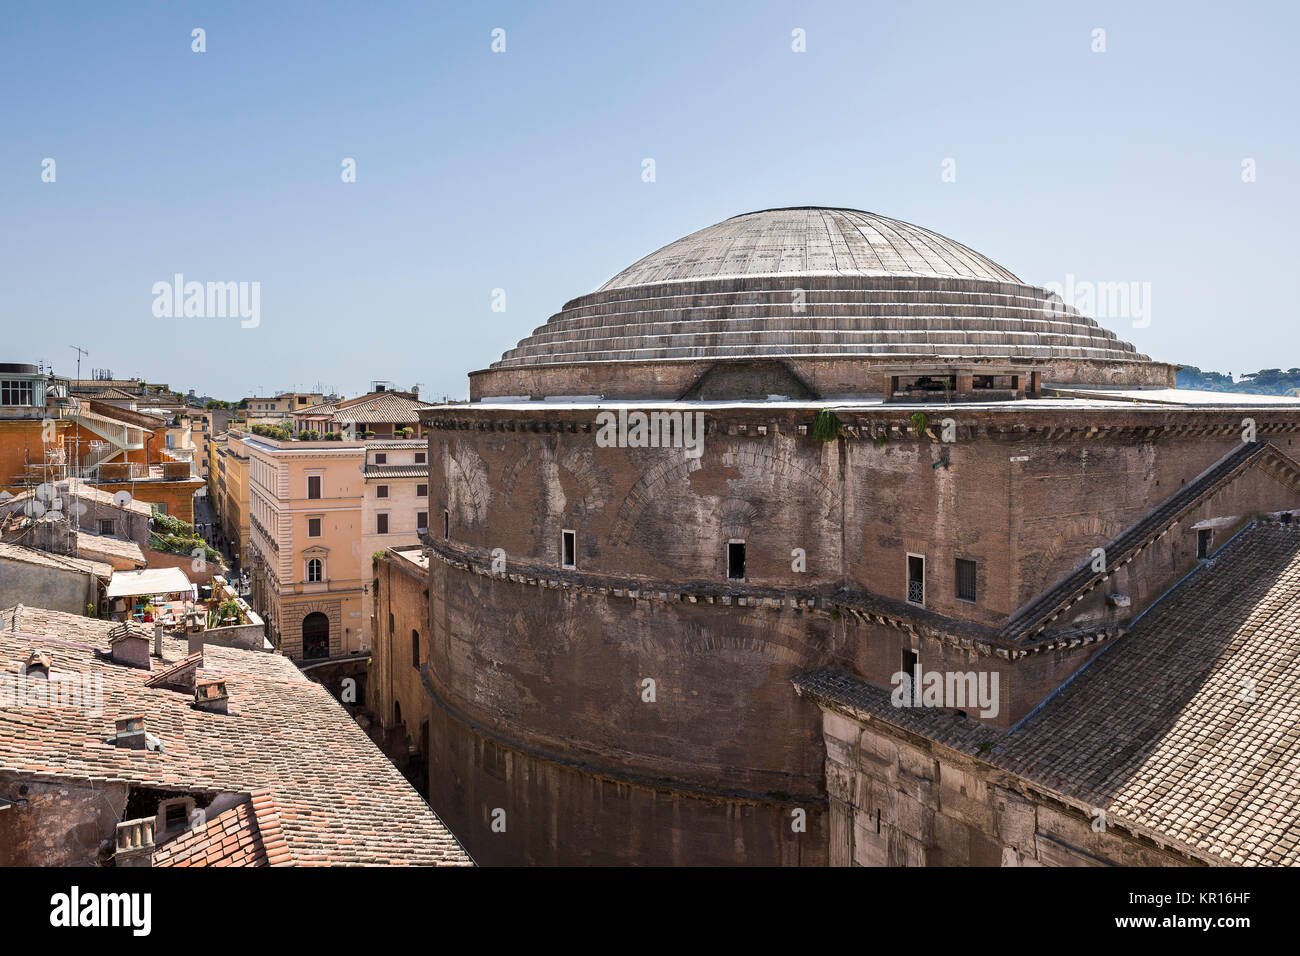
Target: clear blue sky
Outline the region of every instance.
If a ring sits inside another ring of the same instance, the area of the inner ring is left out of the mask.
[[[1152,357],[1231,372],[1300,365],[1300,329],[1294,297],[1298,243],[1297,4],[1164,3],[589,3],[6,3],[0,34],[0,302],[5,332],[2,361],[50,361],[71,373],[77,344],[91,351],[84,363],[225,397],[319,383],[351,395],[380,378],[433,395],[467,395],[466,371],[487,366],[565,303],[666,242],[743,211],[783,205],[847,205],[914,222],[968,244],[1035,284],[1078,280],[1151,282],[1151,325],[1104,322]],[[179,272],[191,280],[261,282],[261,325],[242,330],[237,319],[153,317],[151,286]],[[357,183],[340,182],[342,158],[356,158]],[[207,53],[191,53],[192,28],[206,29]],[[506,29],[506,53],[491,53],[491,30]],[[792,29],[806,30],[807,53],[791,52]],[[1257,161],[1257,182],[1240,181],[1244,157]],[[56,183],[41,182],[43,158],[56,159]],[[657,182],[641,182],[644,157],[657,161]],[[1091,31],[1105,28],[1107,52],[1093,54]],[[505,288],[507,311],[491,311],[492,289]],[[956,159],[956,182],[941,182],[941,162]]]

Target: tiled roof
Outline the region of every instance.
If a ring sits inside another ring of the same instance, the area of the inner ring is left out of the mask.
[[[293,415],[308,415],[317,417],[327,415],[332,415],[337,408],[338,402],[328,401],[294,410]]]
[[[63,494],[74,494],[102,504],[116,506],[114,499],[116,493],[104,491],[95,486],[78,479],[59,484],[60,489],[67,485],[68,490]],[[148,517],[152,517],[152,507],[149,503],[133,498],[126,505],[125,510]]]
[[[151,672],[115,664],[94,651],[108,653],[110,623],[68,614],[23,607],[0,612],[0,671],[17,672],[34,647],[50,653],[56,671],[79,671],[104,679],[103,713],[91,716],[81,707],[8,708],[0,711],[0,770],[41,780],[120,781],[139,786],[213,794],[266,792],[277,813],[291,864],[357,864],[466,865],[472,862],[453,835],[348,714],[322,686],[307,679],[292,662],[280,655],[208,645],[199,679],[218,677],[226,683],[232,714],[212,713],[192,707],[193,697],[177,690],[147,686]],[[133,750],[110,745],[116,717],[143,714],[147,732],[161,739],[163,752]],[[162,667],[186,658],[187,642],[164,636]],[[263,849],[269,852],[261,809],[255,813]]]
[[[944,743],[1078,805],[1103,808],[1110,822],[1153,836],[1209,863],[1241,865],[1300,865],[1300,700],[1295,689],[1300,686],[1300,527],[1258,522],[1239,534],[1155,606],[1141,620],[1012,734],[940,710],[893,708],[889,692],[830,669],[798,676],[794,681],[800,693],[867,719],[876,719]]]
[[[169,424],[169,419],[158,416],[123,408],[119,406],[99,402],[91,398],[83,401],[82,415],[89,418],[98,416],[113,421],[153,430],[165,428]],[[91,414],[87,415],[87,409]]]
[[[1285,477],[1294,485],[1300,486],[1300,466],[1267,441],[1243,444],[1167,499],[1105,548],[1107,566],[1104,572],[1096,572],[1087,564],[1038,598],[1004,627],[1000,635],[1005,639],[1023,643],[1032,638],[1071,603],[1132,558],[1134,554],[1207,497],[1232,480],[1253,463],[1262,463],[1280,477]]]
[[[365,446],[370,449],[399,449],[420,450],[428,447],[428,441],[421,439],[371,439],[364,442]]]
[[[63,555],[15,544],[0,542],[0,560],[10,560],[28,564],[75,571],[93,575],[98,578],[107,580],[112,577],[114,570],[110,564],[68,555]]]
[[[429,469],[427,465],[375,465],[371,464],[363,467],[364,478],[429,478]]]
[[[334,414],[335,421],[342,423],[354,422],[360,424],[383,423],[408,423],[413,425],[418,422],[418,409],[434,407],[429,404],[416,401],[388,392],[383,392],[349,404],[342,404]]]
[[[214,817],[161,847],[153,854],[152,862],[155,867],[220,866],[283,866],[292,864],[292,855],[285,840],[271,790],[259,790],[252,793],[249,799]]]
[[[91,397],[97,400],[127,400],[134,401],[140,396],[115,387],[111,387],[92,391],[90,390],[77,390],[84,391],[87,397]]]
[[[142,550],[135,541],[77,531],[76,542],[79,554],[88,553],[94,555],[110,555],[130,560],[143,567],[146,563]]]

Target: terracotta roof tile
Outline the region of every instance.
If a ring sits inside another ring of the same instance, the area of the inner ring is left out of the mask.
[[[1080,805],[1104,808],[1110,821],[1179,847],[1206,862],[1243,865],[1300,865],[1300,788],[1295,781],[1300,758],[1300,584],[1300,526],[1261,522],[1248,527],[1175,589],[1019,728],[1009,733],[939,710],[893,708],[889,693],[836,670],[815,671],[794,678],[799,693],[864,719],[881,721],[943,743]]]
[[[215,854],[217,859],[254,859],[260,848],[270,863],[464,865],[473,863],[449,830],[342,707],[322,686],[307,679],[289,659],[274,654],[206,645],[203,676],[225,681],[236,716],[212,713],[193,707],[193,695],[148,684],[154,673],[113,663],[108,659],[110,623],[68,614],[20,606],[0,612],[0,672],[17,673],[34,648],[50,654],[54,671],[83,673],[103,681],[103,708],[55,706],[0,709],[0,771],[44,780],[123,781],[135,785],[194,792],[251,794],[254,811],[219,815],[223,831],[229,822],[243,856]],[[115,717],[144,714],[146,728],[163,742],[164,753],[132,750],[111,745]],[[163,666],[174,666],[188,657],[187,641],[164,636]],[[191,836],[195,849],[183,858],[197,866],[215,850]],[[170,852],[179,861],[186,844]]]

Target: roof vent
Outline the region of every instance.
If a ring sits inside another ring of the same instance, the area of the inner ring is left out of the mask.
[[[24,672],[26,676],[36,676],[48,679],[52,664],[52,657],[46,652],[33,649],[26,660]]]
[[[187,692],[193,692],[196,684],[197,670],[203,666],[203,655],[201,650],[197,653],[191,655],[155,674],[145,681],[146,686],[170,688]]]
[[[155,848],[155,817],[147,817],[116,824],[116,849],[114,860],[116,867],[147,867],[151,865],[152,854]]]
[[[146,749],[147,743],[146,739],[147,735],[144,726],[144,719],[142,715],[115,719],[115,735],[114,742],[116,746],[132,749]]]
[[[109,631],[109,638],[112,660],[117,663],[148,670],[152,669],[149,638],[146,634],[134,629],[128,624],[124,622]]]
[[[165,752],[161,741],[156,736],[145,731],[144,719],[142,715],[127,717],[115,719],[115,734],[110,742],[117,746],[129,749],[144,750],[155,752]]]
[[[209,712],[225,714],[229,712],[229,700],[225,680],[211,679],[196,682],[194,708]]]

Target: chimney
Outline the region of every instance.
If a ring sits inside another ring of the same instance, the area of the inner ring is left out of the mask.
[[[148,636],[133,628],[126,622],[110,630],[110,646],[112,660],[116,663],[148,670],[152,669]]]
[[[162,687],[171,688],[193,694],[198,670],[203,666],[203,657],[201,653],[188,657],[153,675],[144,682],[147,687]]]
[[[26,676],[34,676],[48,678],[52,664],[52,660],[49,654],[43,651],[33,649],[26,660],[24,672]]]
[[[418,400],[419,396],[419,385],[418,384],[411,386],[411,395],[413,400]]]
[[[204,633],[203,629],[191,630],[187,626],[187,656],[202,655],[204,647]]]
[[[154,641],[153,656],[160,659],[163,657],[163,649],[162,645],[163,631],[163,625],[161,621],[154,621]]]
[[[147,817],[116,824],[116,847],[113,864],[118,867],[149,867],[155,847],[155,818]]]
[[[223,680],[211,679],[196,682],[194,708],[208,712],[225,714],[229,712],[228,707],[229,702],[226,684]]]
[[[131,749],[144,750],[147,746],[147,736],[144,726],[144,718],[141,714],[133,717],[117,718],[115,722],[115,735],[113,743],[117,746]]]

